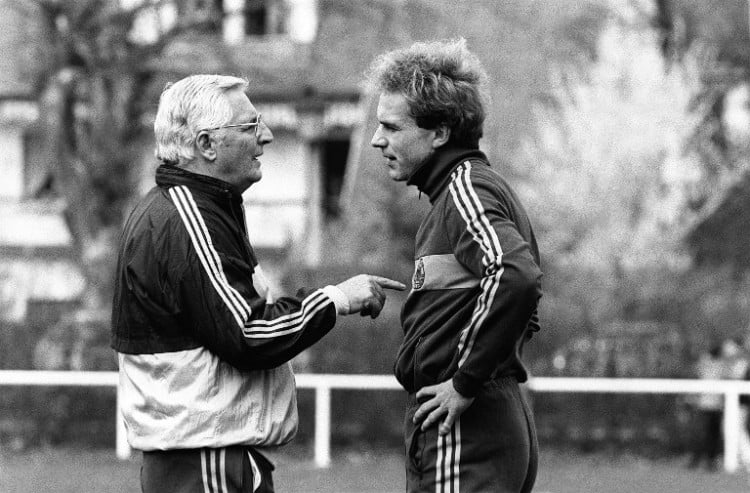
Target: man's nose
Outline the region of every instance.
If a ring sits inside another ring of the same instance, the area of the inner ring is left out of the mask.
[[[380,129],[377,129],[373,135],[373,136],[371,140],[371,146],[378,148],[381,148],[386,146],[384,139],[380,133]]]
[[[258,142],[263,145],[270,144],[273,140],[273,134],[270,128],[264,122],[260,122],[260,133],[258,137]]]

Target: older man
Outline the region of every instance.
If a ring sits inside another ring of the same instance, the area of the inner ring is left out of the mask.
[[[413,286],[402,312],[404,335],[395,366],[396,376],[411,396],[406,415],[407,492],[530,492],[536,477],[537,449],[533,418],[518,385],[528,377],[520,356],[524,344],[539,327],[536,312],[540,292],[539,254],[529,220],[516,194],[491,166],[479,146],[485,115],[483,91],[484,71],[478,59],[460,41],[423,43],[382,55],[373,63],[370,82],[380,94],[377,115],[379,125],[370,143],[381,151],[391,179],[413,185],[429,197],[431,208],[417,232]]]
[[[243,79],[214,75],[194,75],[169,86],[161,96],[155,122],[156,156],[162,163],[156,171],[156,186],[141,200],[127,220],[121,239],[112,322],[112,345],[119,356],[121,404],[131,446],[144,452],[141,482],[143,492],[272,492],[272,466],[259,451],[291,441],[297,429],[296,391],[289,360],[333,329],[337,316],[360,312],[376,318],[385,303],[385,288],[404,289],[402,284],[380,277],[360,275],[338,284],[275,299],[269,290],[247,234],[241,194],[262,177],[260,157],[274,136],[245,93],[248,83]]]

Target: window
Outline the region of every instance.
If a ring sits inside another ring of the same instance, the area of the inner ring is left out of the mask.
[[[340,206],[339,201],[343,183],[350,146],[349,140],[326,140],[322,142],[321,155],[322,189],[322,207],[325,219],[334,219],[338,217],[340,213]]]
[[[176,3],[178,16],[184,19],[190,25],[192,30],[207,33],[220,33],[222,29],[223,9],[224,0],[185,0]]]
[[[246,1],[243,13],[244,23],[244,31],[245,35],[261,35],[269,33],[267,1],[263,0],[246,0]]]
[[[223,0],[222,5],[224,16],[223,34],[226,41],[230,44],[236,44],[241,42],[249,36],[284,35],[297,42],[304,43],[309,43],[314,39],[317,28],[318,19],[317,12],[317,0]]]
[[[58,197],[59,193],[52,170],[55,163],[53,150],[41,127],[32,124],[24,134],[23,141],[24,156],[25,160],[24,167],[24,196],[36,199],[45,199]]]

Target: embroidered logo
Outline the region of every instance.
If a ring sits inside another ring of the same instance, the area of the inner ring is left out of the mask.
[[[424,284],[425,276],[424,264],[422,258],[421,258],[416,261],[415,270],[412,281],[412,286],[413,290],[418,290],[422,288]]]

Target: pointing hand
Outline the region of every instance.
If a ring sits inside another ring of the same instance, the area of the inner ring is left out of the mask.
[[[379,315],[386,301],[386,296],[385,289],[403,290],[407,287],[399,282],[387,278],[365,274],[361,274],[344,281],[336,286],[348,297],[350,306],[349,314],[355,313],[359,313],[363,316],[369,315],[374,319]]]

